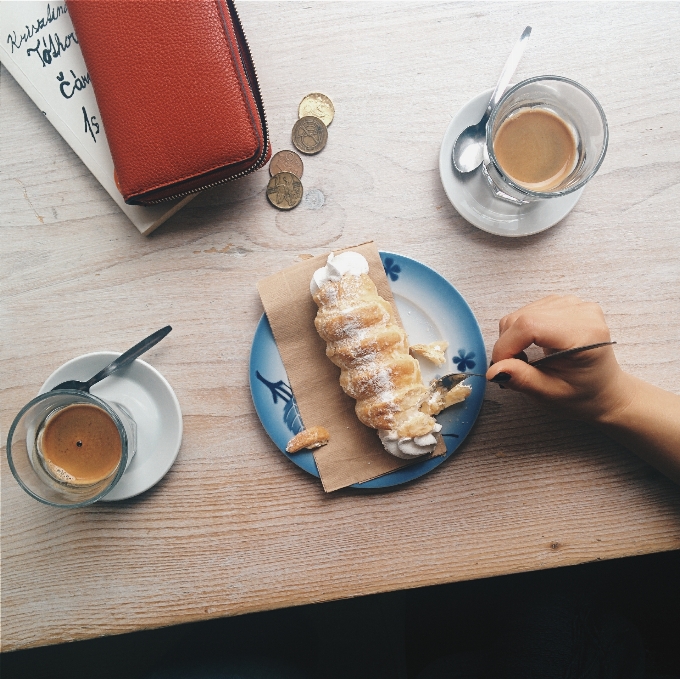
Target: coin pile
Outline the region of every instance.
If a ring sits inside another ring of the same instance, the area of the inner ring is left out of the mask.
[[[332,121],[335,113],[333,103],[326,95],[319,93],[312,93],[303,98],[299,106],[298,113],[299,118],[292,129],[292,142],[299,151],[308,155],[319,153],[326,145],[328,137],[327,127]],[[280,209],[287,210],[294,208],[300,203],[303,193],[301,179],[304,167],[301,157],[293,151],[283,150],[273,155],[269,166],[271,178],[267,186],[266,195],[271,204]]]

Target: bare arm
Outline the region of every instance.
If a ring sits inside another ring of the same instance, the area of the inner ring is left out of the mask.
[[[497,378],[500,372],[510,376],[505,383],[509,388],[526,393],[544,405],[566,417],[590,422],[680,484],[680,397],[649,384],[624,372],[618,364],[612,347],[606,347],[554,360],[539,369],[513,357],[533,343],[549,352],[610,340],[610,335],[600,305],[585,302],[575,297],[551,296],[529,305],[503,318],[499,325],[499,338],[493,350],[493,364],[487,372],[488,379]]]
[[[629,449],[654,466],[671,479],[680,485],[680,397],[650,384],[638,378],[624,373],[622,379],[625,390],[631,397],[628,404],[599,418],[595,423],[602,431]]]

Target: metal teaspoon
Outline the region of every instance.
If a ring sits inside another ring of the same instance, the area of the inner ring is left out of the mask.
[[[454,166],[460,173],[468,173],[474,171],[483,161],[483,150],[486,139],[486,125],[492,111],[502,96],[519,63],[532,29],[527,26],[512,51],[504,67],[500,77],[483,117],[476,125],[472,125],[464,129],[455,141],[452,156]]]
[[[615,344],[615,341],[611,341],[576,347],[559,351],[547,355],[541,358],[530,361],[526,360],[526,355],[522,354],[516,357],[535,367],[539,367],[545,363],[559,357],[561,357]],[[433,392],[442,387],[449,390],[470,376],[485,377],[485,374],[471,373],[452,373],[433,380],[430,384],[430,391]]]
[[[64,389],[77,390],[88,392],[91,387],[116,371],[130,364],[140,356],[161,341],[173,329],[168,325],[149,336],[118,357],[111,363],[87,381],[85,382],[74,380],[66,381],[54,387],[51,391]]]

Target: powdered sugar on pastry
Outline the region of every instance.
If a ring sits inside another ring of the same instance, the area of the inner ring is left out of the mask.
[[[435,434],[441,429],[432,416],[420,410],[421,403],[427,397],[428,389],[423,385],[418,361],[409,354],[406,334],[396,322],[392,306],[378,294],[375,285],[368,275],[368,263],[361,254],[349,251],[336,256],[331,253],[326,266],[315,271],[310,286],[312,295],[319,308],[315,321],[316,330],[327,343],[326,355],[341,369],[340,383],[344,391],[357,401],[355,410],[360,421],[378,431],[386,449],[398,457],[413,457],[432,452],[436,444]]]

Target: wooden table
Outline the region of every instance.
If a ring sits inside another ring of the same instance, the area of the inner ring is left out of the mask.
[[[145,357],[172,383],[184,411],[184,442],[174,467],[156,487],[134,500],[67,511],[42,506],[18,488],[2,455],[2,648],[9,650],[265,609],[680,548],[680,491],[658,473],[586,425],[558,421],[518,394],[490,385],[478,422],[458,455],[416,483],[389,492],[324,494],[318,481],[302,472],[277,451],[257,419],[248,388],[249,347],[262,310],[255,281],[309,255],[374,239],[379,246],[423,261],[448,278],[466,298],[478,319],[490,351],[500,316],[548,293],[575,293],[604,306],[624,369],[672,391],[680,384],[679,244],[680,158],[679,4],[241,3],[240,11],[257,66],[275,151],[287,147],[301,97],[311,91],[328,92],[337,107],[326,150],[305,160],[304,187],[323,192],[324,206],[278,213],[265,201],[267,170],[200,196],[147,239],[139,234],[4,69],[0,80],[1,238],[1,425],[4,437],[14,415],[55,368],[74,356],[97,350],[124,350],[149,332],[170,322],[174,333]],[[527,23],[535,30],[515,78],[553,72],[579,80],[599,98],[609,119],[611,138],[607,159],[571,214],[556,227],[533,237],[512,240],[490,235],[467,224],[448,203],[438,176],[438,147],[453,113],[479,91],[492,86],[514,41]]]

